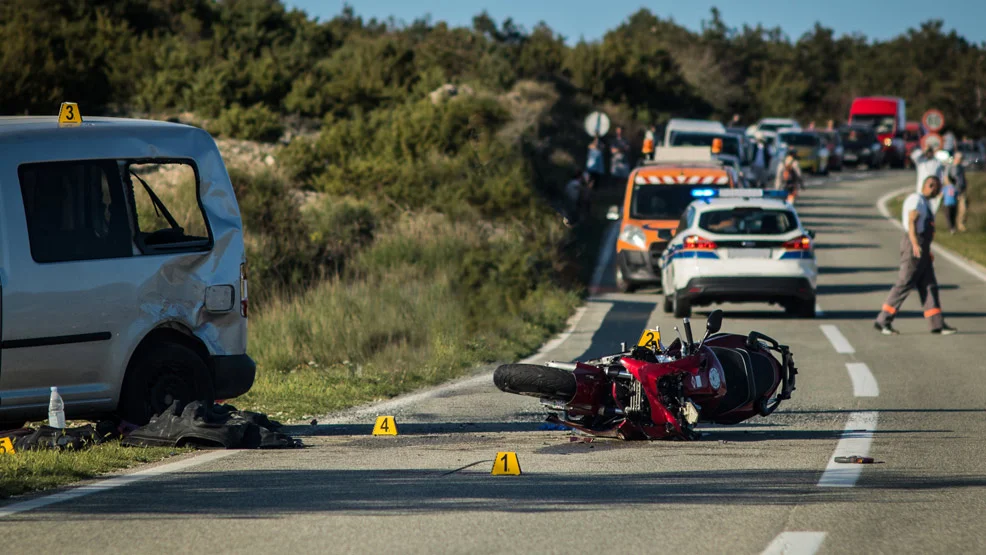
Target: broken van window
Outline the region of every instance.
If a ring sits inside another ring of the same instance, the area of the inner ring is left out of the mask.
[[[124,179],[129,179],[135,206],[136,231],[135,240],[144,252],[165,250],[172,251],[190,248],[197,250],[210,242],[205,217],[198,200],[198,184],[196,172],[190,164],[178,162],[170,163],[131,163],[124,169]]]

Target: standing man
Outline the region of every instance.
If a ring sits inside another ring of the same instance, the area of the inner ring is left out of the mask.
[[[630,172],[628,157],[630,149],[628,142],[623,138],[623,127],[617,126],[615,130],[615,136],[611,145],[611,175],[615,178],[624,178],[628,176]]]
[[[764,140],[763,133],[758,130],[755,134],[755,140],[756,150],[752,167],[756,182],[758,188],[766,188],[767,179],[767,169],[766,146]]]
[[[945,182],[945,169],[940,160],[936,157],[934,148],[929,145],[923,151],[917,149],[911,154],[911,158],[914,163],[917,175],[916,192],[921,195],[925,181],[928,177],[933,176],[937,178],[940,184]],[[940,199],[931,200],[931,208],[933,213],[936,213],[940,203]]]
[[[955,156],[953,165],[947,171],[948,179],[955,189],[955,198],[957,210],[957,229],[961,232],[966,231],[965,223],[967,204],[967,198],[966,193],[967,187],[965,169],[962,164],[963,158],[963,154],[960,150]]]
[[[797,196],[798,192],[804,185],[801,171],[796,156],[793,152],[788,152],[785,157],[782,163],[778,165],[778,169],[775,178],[774,189],[784,189],[787,193],[787,203],[793,204]]]
[[[656,125],[652,123],[646,130],[642,148],[642,160],[651,160],[655,151]]]
[[[941,182],[936,176],[930,176],[925,179],[921,193],[913,193],[905,200],[902,211],[902,221],[905,231],[900,243],[900,268],[897,281],[891,290],[874,324],[875,328],[885,335],[895,335],[899,333],[892,325],[892,321],[912,289],[917,289],[932,333],[944,335],[954,334],[957,330],[945,324],[939,300],[938,286],[934,270],[931,246],[935,231],[935,217],[931,207],[931,200],[940,194],[942,186]]]
[[[605,174],[605,170],[602,141],[599,137],[595,137],[588,147],[586,166],[587,181],[587,185],[590,189],[600,182]]]

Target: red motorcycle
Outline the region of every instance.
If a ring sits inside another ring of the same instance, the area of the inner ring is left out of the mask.
[[[746,336],[720,332],[723,311],[715,310],[708,316],[706,336],[698,344],[694,344],[689,318],[683,320],[685,338],[678,337],[667,347],[662,346],[659,329],[645,330],[638,344],[629,351],[623,343],[620,353],[585,362],[567,363],[550,362],[546,365],[510,364],[499,366],[494,373],[494,383],[501,391],[541,398],[542,404],[562,415],[550,414],[548,421],[598,436],[626,439],[700,439],[694,427],[697,423],[736,424],[758,415],[769,416],[794,390],[797,371],[790,348],[755,330]]]

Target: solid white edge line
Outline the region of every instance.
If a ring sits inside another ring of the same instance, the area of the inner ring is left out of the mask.
[[[821,330],[828,339],[836,351],[841,354],[853,354],[855,351],[851,344],[839,330],[837,326],[828,324],[829,325],[820,325]]]
[[[589,289],[591,296],[595,296],[599,289],[605,271],[609,266],[615,250],[615,246],[618,236],[620,227],[617,222],[612,222],[605,233],[605,240],[600,244],[600,249],[597,255],[597,263],[592,276]]]
[[[875,378],[868,366],[865,363],[854,362],[850,363],[845,363],[852,381],[855,397],[875,397],[879,396],[879,388]]]
[[[836,463],[834,458],[844,456],[867,456],[872,442],[873,434],[877,428],[878,413],[874,411],[852,412],[846,424],[845,429],[817,485],[819,487],[853,487],[860,476],[864,465],[847,463]]]
[[[826,536],[826,532],[796,531],[798,532],[783,532],[776,537],[761,554],[765,555],[811,555],[817,552],[820,548]]]
[[[104,492],[119,487],[131,484],[142,480],[176,472],[235,454],[235,449],[209,452],[187,459],[149,468],[84,485],[48,495],[11,504],[5,507],[0,507],[0,519],[6,518],[10,516],[96,493]]]
[[[979,280],[986,282],[986,268],[983,268],[975,262],[971,261],[936,243],[932,243],[932,249],[933,253],[940,255]],[[877,207],[880,213],[896,227],[902,231],[904,228],[899,219],[892,216],[887,207],[887,203],[893,198],[914,190],[911,186],[893,191],[882,196],[877,202]]]

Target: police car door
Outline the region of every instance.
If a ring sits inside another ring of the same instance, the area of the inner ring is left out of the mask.
[[[46,404],[50,386],[57,386],[69,407],[111,402],[110,384],[122,373],[122,361],[111,359],[112,344],[133,320],[136,296],[133,283],[127,281],[126,263],[133,254],[132,234],[122,183],[116,163],[110,159],[23,163],[16,170],[17,185],[4,187],[3,218],[6,229],[7,264],[3,294],[4,327],[3,332],[4,371],[0,376],[0,394],[5,410],[18,405],[26,408]]]

